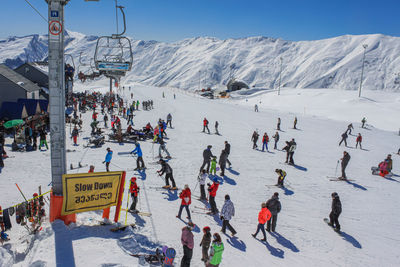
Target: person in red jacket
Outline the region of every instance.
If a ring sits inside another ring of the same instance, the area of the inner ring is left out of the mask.
[[[136,177],[132,177],[130,181],[131,181],[129,191],[131,194],[132,199],[132,203],[129,210],[131,212],[137,213],[138,211],[136,210],[137,198],[139,191],[140,188],[137,185],[136,181]]]
[[[358,135],[356,139],[356,149],[358,147],[358,143],[360,145],[360,149],[362,149],[361,142],[362,144],[362,137],[360,133],[358,133]]]
[[[90,169],[89,169],[88,173],[93,173],[95,168],[95,166],[94,165],[90,165]]]
[[[252,235],[255,239],[257,235],[260,230],[261,230],[264,236],[264,238],[260,240],[262,241],[266,241],[266,235],[264,227],[265,223],[270,220],[271,216],[271,213],[266,206],[266,203],[262,203],[261,207],[261,211],[259,212],[258,219],[259,224],[258,225],[257,230],[255,234],[252,234]]]
[[[93,122],[94,121],[98,120],[97,119],[97,112],[94,111],[92,115]]]
[[[208,127],[209,122],[208,121],[206,118],[204,118],[203,123],[203,131],[204,133],[206,128],[208,132],[210,135],[210,131]]]
[[[208,188],[209,194],[209,201],[211,209],[211,210],[210,214],[213,215],[217,213],[218,211],[217,207],[216,206],[215,199],[216,193],[218,189],[219,185],[218,179],[216,178],[213,179],[213,183],[212,185],[208,183],[207,185],[210,187]]]
[[[262,141],[263,145],[262,150],[264,153],[264,148],[265,146],[267,151],[268,151],[268,147],[269,137],[267,133],[264,133]]]
[[[184,189],[180,194],[179,197],[182,199],[179,211],[177,216],[176,217],[180,219],[183,208],[185,208],[188,216],[186,217],[189,219],[189,223],[191,221],[191,217],[189,209],[189,205],[191,204],[191,191],[188,185],[189,184],[185,184]]]

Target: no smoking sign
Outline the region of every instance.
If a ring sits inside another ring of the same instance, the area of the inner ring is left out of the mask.
[[[55,35],[56,36],[60,34],[62,30],[62,24],[58,21],[50,21],[49,26],[49,31],[51,35]]]

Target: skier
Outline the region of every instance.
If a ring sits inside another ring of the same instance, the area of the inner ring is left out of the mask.
[[[343,141],[345,145],[347,148],[347,137],[348,139],[347,131],[345,132],[341,135],[342,138],[340,142],[339,143],[339,147]]]
[[[206,149],[203,152],[203,163],[200,168],[200,172],[207,164],[207,169],[206,167],[207,173],[209,173],[210,165],[210,163],[211,157],[215,157],[214,156],[211,151],[212,146],[210,145],[208,145]]]
[[[177,190],[177,189],[173,176],[173,171],[169,164],[167,163],[162,159],[160,159],[161,169],[157,172],[161,177],[165,172],[165,179],[166,185],[162,188],[168,189],[171,187],[169,183],[169,180],[171,180],[172,184],[172,190]]]
[[[361,146],[362,141],[362,137],[360,133],[358,133],[358,135],[356,139],[356,147],[357,149],[358,145],[360,145],[360,149],[362,149],[362,144]]]
[[[203,123],[203,131],[204,133],[206,128],[208,132],[210,135],[210,131],[208,127],[209,122],[208,121],[206,118],[204,118]]]
[[[137,167],[133,170],[142,170],[146,168],[142,157],[143,156],[142,151],[140,145],[136,140],[135,142],[135,149],[131,151],[130,155],[131,154],[133,154],[137,155],[137,161],[136,159]]]
[[[297,122],[297,117],[295,117],[294,122],[293,130],[294,129],[298,129],[296,128]]]
[[[337,193],[335,192],[334,191],[331,195],[332,197],[332,201],[331,212],[329,216],[330,220],[330,221],[328,224],[336,230],[334,231],[340,231],[340,225],[338,219],[342,211],[342,207],[341,202]]]
[[[226,166],[226,161],[227,155],[225,151],[226,150],[222,150],[219,158],[219,163],[221,172],[220,174],[223,178],[225,170]]]
[[[279,193],[277,192],[275,192],[273,196],[266,202],[266,206],[271,213],[271,220],[268,220],[266,229],[269,233],[272,229],[272,232],[275,232],[276,227],[277,217],[278,214],[281,210],[281,204],[279,200]],[[272,226],[271,228],[271,224],[272,222]]]
[[[279,134],[277,131],[273,137],[274,139],[274,148],[276,151],[277,147],[277,144],[279,140]]]
[[[264,238],[260,240],[262,241],[266,241],[265,224],[271,217],[271,213],[266,206],[266,203],[262,203],[261,206],[261,210],[258,215],[258,224],[257,228],[256,233],[252,234],[252,235],[255,239],[260,229],[263,234]]]
[[[227,142],[229,141],[225,141],[225,147],[224,149],[227,155],[226,157],[226,161],[229,165],[228,169],[229,168],[231,167],[231,163],[228,158],[230,153],[231,145]]]
[[[276,169],[275,171],[279,176],[278,175],[278,180],[276,185],[279,187],[284,187],[284,180],[286,176],[287,175],[285,171],[281,169]]]
[[[348,130],[348,135],[351,135],[352,128],[353,130],[354,128],[352,124],[351,122],[348,126],[346,133]]]
[[[215,201],[216,193],[218,189],[219,185],[218,179],[216,178],[213,179],[213,183],[212,185],[209,183],[207,184],[209,188],[208,187],[209,197],[209,201],[211,209],[210,215],[213,215],[217,213],[218,211]]]
[[[206,180],[208,176],[209,175],[205,172],[207,171],[203,169],[199,174],[198,179],[198,181],[200,185],[200,194],[201,192],[200,200],[207,200],[205,192],[205,186]]]
[[[216,156],[213,156],[211,161],[210,174],[216,175],[216,170],[217,160]]]
[[[277,125],[277,130],[280,131],[281,129],[280,128],[281,120],[282,119],[278,118]]]
[[[254,109],[255,112],[258,112],[258,106],[259,105],[255,104]]]
[[[183,246],[184,255],[183,256],[181,262],[181,267],[190,267],[190,262],[193,254],[194,240],[193,236],[192,229],[190,226],[186,226],[182,228],[181,242]]]
[[[219,124],[217,120],[215,123],[215,131],[216,133],[214,134],[220,135],[218,131],[218,128]]]
[[[268,146],[269,138],[267,133],[264,133],[262,141],[263,145],[262,148],[263,153],[264,151],[265,146],[267,151],[268,151]]]
[[[253,141],[253,149],[255,149],[259,146],[257,146],[257,142],[259,135],[257,132],[258,131],[254,131],[252,136],[251,141]]]
[[[164,151],[167,155],[166,159],[171,159],[170,153],[168,151],[166,147],[166,145],[165,141],[161,138],[159,136],[158,140],[159,146],[159,158],[162,158],[162,156],[161,152]]]
[[[223,222],[223,223],[221,231],[222,232],[225,234],[227,226],[231,232],[233,237],[236,233],[235,229],[231,226],[229,222],[235,214],[235,212],[234,205],[230,199],[230,197],[227,193],[227,195],[225,195],[225,201],[223,206],[221,210],[221,214],[220,218]]]
[[[210,256],[211,258],[207,263],[206,267],[218,267],[220,264],[222,260],[222,254],[224,250],[224,246],[221,239],[220,235],[218,233],[214,233],[213,238],[213,240],[210,252]]]
[[[203,237],[201,241],[200,245],[202,248],[202,256],[201,260],[205,262],[205,263],[209,260],[208,251],[210,247],[211,239],[210,227],[206,226],[203,229]]]
[[[362,120],[361,119],[362,126],[361,126],[363,129],[366,122],[366,118],[364,116]]]
[[[129,193],[130,192],[131,193],[132,203],[129,209],[129,212],[137,213],[138,211],[136,210],[137,200],[138,194],[140,189],[137,184],[136,182],[137,178],[136,177],[132,177],[130,181]]]
[[[105,161],[103,161],[103,164],[106,163],[106,171],[109,172],[109,166],[112,159],[112,156],[113,152],[109,147],[105,150],[107,150],[107,155],[106,153]]]
[[[172,115],[169,113],[167,116],[167,125],[168,127],[168,123],[171,129],[172,127]]]
[[[40,131],[40,148],[39,146],[40,150],[44,144],[45,145],[47,150],[48,150],[48,145],[46,139],[47,134],[43,128]]]
[[[191,221],[191,217],[189,209],[189,205],[191,204],[191,191],[188,185],[189,184],[185,184],[184,189],[179,195],[179,199],[180,197],[182,199],[178,214],[176,217],[180,219],[181,219],[181,215],[183,208],[185,208],[187,213],[187,217],[190,223]]]
[[[75,146],[79,145],[77,143],[77,138],[79,134],[79,132],[77,128],[77,126],[75,126],[71,134],[71,135],[73,139],[74,144]]]
[[[342,176],[338,178],[341,179],[346,180],[347,178],[345,171],[346,168],[351,157],[350,156],[345,150],[343,153],[343,157],[341,159],[341,166]]]
[[[297,146],[297,145],[294,138],[292,138],[292,140],[288,143],[290,143],[289,154],[289,165],[295,165],[294,162],[293,158],[295,150],[296,150]]]

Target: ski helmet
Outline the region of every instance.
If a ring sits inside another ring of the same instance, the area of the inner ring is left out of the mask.
[[[35,193],[34,192],[33,197],[37,197],[38,195],[39,194]]]
[[[131,180],[132,182],[136,181],[137,178],[136,177],[132,177]]]
[[[218,183],[218,179],[215,177],[214,179],[213,177],[213,182]]]
[[[210,227],[206,226],[203,228],[203,231],[208,232],[211,230]]]
[[[335,192],[334,192],[330,195],[333,197],[337,197],[339,195]]]

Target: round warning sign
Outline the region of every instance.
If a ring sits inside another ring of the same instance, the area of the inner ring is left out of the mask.
[[[62,26],[60,22],[58,21],[50,21],[49,26],[49,30],[50,34],[54,35],[58,35],[60,34],[62,30]]]

